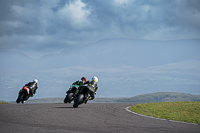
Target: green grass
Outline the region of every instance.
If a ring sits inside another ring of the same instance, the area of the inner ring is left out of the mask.
[[[185,101],[183,102],[162,102],[152,103],[138,104],[130,107],[129,109],[134,112],[141,114],[158,118],[166,119],[171,120],[186,122],[200,124],[200,101],[194,101],[196,102],[189,101]]]
[[[10,104],[7,102],[0,102],[0,104]]]

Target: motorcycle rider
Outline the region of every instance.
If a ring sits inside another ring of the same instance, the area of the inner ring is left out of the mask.
[[[79,86],[83,85],[83,83],[84,85],[87,79],[84,77],[82,77],[81,80],[76,81],[71,85],[69,89],[66,93],[69,93],[72,89],[74,87],[78,88],[77,89],[75,96],[79,91]]]
[[[34,79],[33,82],[29,82],[27,85],[26,83],[24,87],[30,88],[29,89],[29,94],[32,98],[34,93],[35,94],[38,87],[37,85],[38,81],[37,79]]]
[[[97,85],[98,79],[95,75],[94,77],[93,75],[92,80],[86,81],[85,84],[89,84],[88,85],[93,87],[94,88],[94,92],[90,91],[89,95],[90,93],[90,95],[88,100],[93,100],[95,98],[96,92],[98,88],[98,83]],[[87,102],[88,101],[85,102],[86,104]]]

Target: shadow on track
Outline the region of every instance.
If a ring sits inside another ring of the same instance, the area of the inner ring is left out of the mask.
[[[74,107],[52,107],[55,108],[71,108],[72,109]]]

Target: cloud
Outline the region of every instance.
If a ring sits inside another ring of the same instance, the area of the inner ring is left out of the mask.
[[[67,4],[57,12],[57,16],[59,16],[61,20],[63,20],[65,22],[69,23],[72,28],[75,29],[80,30],[78,29],[83,29],[83,28],[88,26],[90,23],[87,18],[90,14],[90,10],[87,10],[85,7],[87,6],[79,0],[73,2],[72,2],[71,1],[69,5],[67,5]]]
[[[54,53],[70,47],[85,44],[107,38],[126,38],[139,39],[162,40],[198,38],[200,37],[200,4],[199,0],[147,0],[102,0],[98,1],[90,0],[43,0],[31,1],[23,0],[17,1],[7,0],[5,1],[0,1],[0,25],[1,23],[0,36],[1,50],[11,50],[26,51],[43,54],[46,53]]]

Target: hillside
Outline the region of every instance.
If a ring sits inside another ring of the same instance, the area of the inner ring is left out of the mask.
[[[99,79],[99,87],[97,97],[101,98],[112,97],[130,97],[149,93],[162,92],[174,92],[196,94],[200,95],[200,46],[200,39],[176,40],[165,41],[141,40],[113,38],[114,39],[106,39],[96,42],[65,50],[58,54],[46,55],[38,59],[34,59],[20,52],[0,51],[0,59],[1,63],[0,70],[0,77],[1,91],[0,96],[2,100],[11,101],[15,100],[19,91],[24,84],[31,81],[35,78],[39,80],[38,87],[38,91],[34,98],[41,99],[41,98],[58,97],[64,97],[66,91],[71,84],[83,76],[90,80],[95,74]],[[8,96],[7,90],[11,91]]]
[[[140,103],[158,102],[162,102],[179,101],[200,101],[200,95],[194,95],[183,93],[164,92],[163,92],[157,92],[159,93],[154,93],[142,95],[134,96],[136,97],[122,98],[97,98],[94,100],[89,102],[93,103],[97,103],[114,102],[123,102]],[[63,103],[64,98],[44,98],[40,99],[36,99],[27,101],[27,103]]]
[[[122,39],[104,39],[94,43],[78,47],[72,48],[67,50],[63,50],[60,54],[56,54],[46,55],[38,59],[33,59],[22,53],[18,52],[0,51],[0,59],[2,62],[1,68],[14,68],[28,70],[38,70],[55,69],[78,66],[90,66],[95,67],[97,66],[110,67],[118,65],[124,65],[142,68],[161,65],[189,60],[196,60],[200,61],[199,51],[200,47],[199,43],[200,39],[183,40],[163,41],[144,40]]]
[[[144,95],[140,95],[133,97],[129,98],[125,98],[117,99],[116,102],[126,102],[141,103],[158,102],[162,102],[179,101],[200,101],[200,95],[195,95],[183,93],[179,93],[167,92],[160,92],[156,93],[153,93]]]

